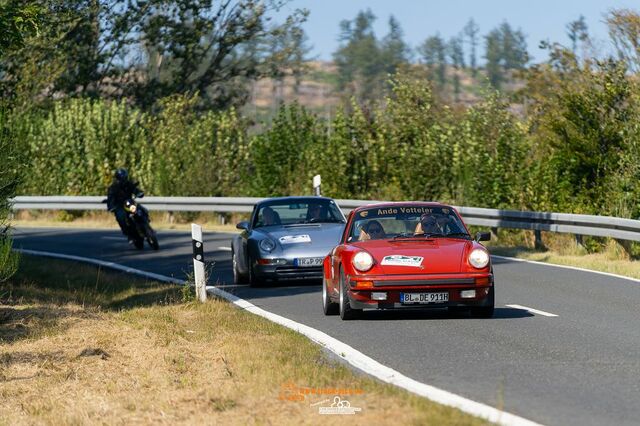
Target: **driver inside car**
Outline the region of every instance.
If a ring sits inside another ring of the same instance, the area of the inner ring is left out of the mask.
[[[280,225],[281,223],[280,219],[279,214],[269,207],[265,207],[262,211],[262,226]]]
[[[443,234],[443,230],[438,221],[435,215],[428,213],[422,214],[418,223],[415,228],[414,233],[415,235],[428,234]]]
[[[381,224],[376,220],[371,220],[364,225],[361,229],[360,235],[359,237],[359,241],[373,240],[378,239],[382,239],[386,237],[386,234]]]
[[[320,204],[310,204],[307,211],[306,220],[310,222],[315,222],[326,219],[326,213]]]

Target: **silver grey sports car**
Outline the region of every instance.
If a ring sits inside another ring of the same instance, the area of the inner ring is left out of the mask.
[[[310,196],[308,197],[287,197],[267,199],[255,205],[250,220],[238,223],[236,227],[242,231],[239,235],[235,236],[231,243],[234,283],[247,282],[253,286],[272,281],[296,279],[322,279],[323,258],[338,244],[347,220],[333,199],[324,197]]]

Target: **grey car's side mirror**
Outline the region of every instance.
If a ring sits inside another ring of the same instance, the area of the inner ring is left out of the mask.
[[[248,230],[249,228],[249,222],[247,221],[240,221],[236,226],[237,229],[244,230]]]
[[[477,232],[475,238],[476,241],[489,241],[491,238],[491,233],[489,232]]]

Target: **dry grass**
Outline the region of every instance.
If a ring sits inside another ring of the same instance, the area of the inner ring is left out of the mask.
[[[212,300],[204,304],[180,301],[181,288],[127,278],[120,274],[102,272],[96,286],[97,271],[60,261],[49,261],[44,265],[27,260],[28,270],[23,269],[2,292],[0,339],[0,424],[151,424],[337,424],[348,420],[340,416],[323,416],[309,404],[331,398],[334,394],[305,396],[303,401],[280,399],[291,386],[316,389],[341,388],[363,391],[357,395],[343,396],[362,411],[347,419],[354,424],[483,424],[480,420],[376,381],[354,371],[323,353],[322,349],[299,334],[237,309],[220,300]],[[47,300],[49,294],[55,294],[55,304]],[[157,298],[150,298],[154,288],[158,289]],[[135,298],[139,286],[144,297]],[[34,288],[48,291],[40,296]]]
[[[86,212],[78,211],[19,211],[12,220],[12,226],[25,227],[57,227],[118,229],[118,226],[112,214],[101,211],[90,211]],[[197,213],[187,212],[171,214],[164,212],[150,212],[152,225],[155,229],[170,230],[190,230],[192,222],[200,224],[208,231],[225,232],[238,232],[234,225],[242,220],[246,220],[247,215],[239,214]]]
[[[541,250],[534,249],[534,239],[532,231],[512,231],[506,232],[499,230],[497,239],[493,239],[487,245],[492,254],[519,258],[536,261],[583,268],[598,271],[612,273],[640,279],[640,262],[635,255],[629,254],[634,252],[635,248],[625,247],[619,242],[612,239],[585,239],[584,245],[579,245],[573,235],[565,234],[543,233],[542,238],[545,249]]]

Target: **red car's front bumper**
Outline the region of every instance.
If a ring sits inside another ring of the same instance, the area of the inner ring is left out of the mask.
[[[454,306],[465,307],[475,307],[488,305],[493,284],[493,275],[489,273],[479,273],[477,274],[418,275],[352,276],[348,278],[349,287],[348,294],[351,307],[355,309],[411,309],[438,308]],[[447,300],[428,303],[401,303],[401,293],[447,293]],[[474,294],[471,298],[469,290],[475,290]],[[379,300],[383,292],[385,296],[385,300]]]

